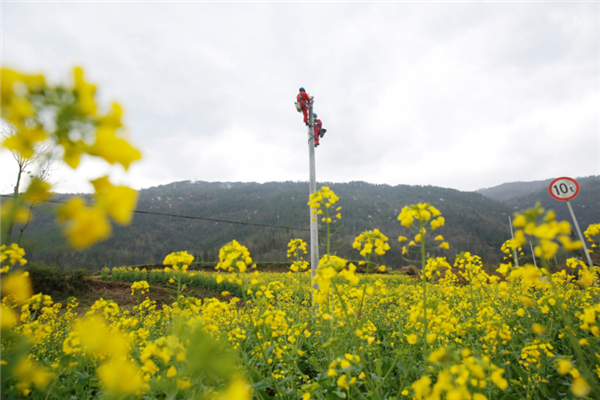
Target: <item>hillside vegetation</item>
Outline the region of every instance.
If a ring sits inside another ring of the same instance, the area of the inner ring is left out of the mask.
[[[136,214],[131,225],[125,227],[115,226],[112,237],[88,250],[76,252],[69,248],[55,225],[51,210],[56,204],[48,203],[35,207],[33,221],[24,234],[21,243],[25,248],[31,262],[37,262],[69,268],[78,267],[97,269],[116,266],[161,263],[165,256],[174,251],[186,250],[200,261],[217,261],[219,248],[234,239],[247,246],[256,262],[277,262],[286,260],[286,246],[290,239],[298,237],[309,241],[308,183],[304,182],[235,183],[184,181],[141,190]],[[451,257],[465,250],[480,255],[485,262],[496,263],[502,256],[500,246],[510,235],[508,219],[515,211],[533,206],[539,200],[545,207],[555,209],[560,219],[571,220],[565,205],[551,198],[547,193],[547,184],[543,189],[535,190],[540,185],[530,185],[533,191],[501,202],[485,196],[500,192],[489,189],[483,190],[484,194],[430,186],[380,185],[361,182],[344,183],[321,183],[317,186],[330,186],[340,198],[342,219],[337,222],[338,230],[334,237],[334,247],[340,256],[352,259],[358,256],[351,246],[355,237],[363,231],[377,228],[390,238],[392,249],[380,261],[395,269],[407,264],[400,254],[401,248],[396,239],[404,232],[397,218],[403,206],[425,201],[438,208],[446,218],[446,225],[439,230],[450,243],[450,249],[442,254]],[[600,221],[600,180],[597,176],[580,180],[582,193],[572,202],[582,229],[591,223]],[[53,200],[64,201],[70,195],[59,195]]]

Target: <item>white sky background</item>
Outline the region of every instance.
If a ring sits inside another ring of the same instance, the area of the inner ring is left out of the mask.
[[[300,85],[315,97],[315,109],[328,132],[316,150],[317,182],[367,181],[372,183],[432,185],[468,191],[514,181],[531,181],[565,176],[578,177],[600,174],[600,66],[599,47],[600,5],[596,3],[182,3],[2,2],[2,66],[30,73],[44,73],[51,82],[69,82],[74,65],[83,66],[87,79],[98,86],[99,104],[107,106],[115,99],[124,107],[128,138],[144,155],[124,176],[122,168],[86,161],[78,174],[64,168],[53,175],[59,192],[85,192],[93,190],[86,181],[110,172],[113,180],[139,189],[184,180],[261,182],[278,181],[309,181],[307,130],[293,104]],[[8,151],[1,152],[0,193],[11,192],[16,178],[16,163]]]

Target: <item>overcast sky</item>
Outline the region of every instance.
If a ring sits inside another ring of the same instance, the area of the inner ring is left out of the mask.
[[[139,189],[184,180],[260,182],[281,181],[309,181],[307,130],[293,103],[301,85],[315,98],[315,109],[328,132],[316,150],[317,181],[431,185],[468,191],[515,181],[533,181],[563,176],[578,177],[600,174],[599,3],[318,3],[302,2],[294,3],[10,2],[2,1],[2,65],[30,73],[43,73],[53,82],[69,82],[74,65],[83,66],[87,79],[98,86],[99,103],[106,105],[115,100],[124,106],[128,138],[143,152],[143,160],[133,165],[125,177],[121,168],[87,161],[79,175],[65,169],[54,172],[58,192],[83,192],[93,190],[86,180],[109,172],[115,180]],[[10,192],[16,178],[16,164],[9,152],[1,152],[0,192]]]

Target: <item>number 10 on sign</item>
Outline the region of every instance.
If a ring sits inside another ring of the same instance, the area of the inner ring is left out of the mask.
[[[557,200],[563,201],[567,201],[575,198],[578,194],[580,189],[578,183],[574,179],[566,177],[558,178],[551,182],[549,189],[550,195]]]

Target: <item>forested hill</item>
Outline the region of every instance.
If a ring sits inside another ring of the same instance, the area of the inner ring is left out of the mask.
[[[512,212],[533,207],[538,201],[546,209],[551,209],[555,211],[558,220],[566,220],[573,223],[572,218],[568,210],[566,202],[557,200],[550,196],[549,191],[549,185],[554,179],[530,182],[519,182],[507,183],[491,188],[476,191],[492,199],[500,201],[509,207]],[[590,223],[600,223],[600,176],[590,176],[576,179],[580,187],[580,191],[576,198],[569,200],[572,206],[577,219],[582,230],[585,230]]]
[[[233,239],[248,247],[255,261],[268,262],[286,261],[286,246],[290,239],[298,237],[309,240],[308,182],[234,183],[217,183],[184,181],[141,190],[137,209],[151,214],[136,213],[131,225],[125,227],[115,226],[111,238],[87,250],[78,252],[70,250],[56,227],[50,209],[57,205],[45,204],[35,208],[33,221],[24,233],[22,243],[31,262],[42,261],[47,264],[65,267],[86,267],[97,268],[152,263],[161,263],[166,255],[174,251],[186,250],[201,261],[217,261],[219,248]],[[450,249],[439,253],[450,256],[451,261],[456,253],[466,250],[482,256],[484,261],[496,262],[501,258],[500,246],[510,235],[508,216],[512,215],[515,205],[501,203],[474,192],[465,192],[437,187],[400,185],[396,186],[352,182],[348,183],[320,183],[317,187],[328,186],[340,197],[342,219],[335,224],[339,229],[333,236],[332,246],[340,256],[356,260],[360,256],[351,246],[355,237],[363,231],[377,228],[389,237],[391,249],[381,261],[393,269],[405,264],[397,238],[408,233],[396,218],[403,206],[425,201],[438,208],[446,218],[446,226],[438,230],[450,244]],[[593,220],[580,219],[582,227],[599,220],[596,213]],[[65,200],[69,195],[59,195],[54,200]],[[192,218],[157,215],[152,213],[168,214]]]
[[[549,185],[555,178],[545,180],[526,182],[512,182],[504,183],[494,187],[486,188],[477,190],[476,192],[495,200],[503,202],[517,200],[522,197],[533,196],[533,198],[542,198],[545,191],[548,195],[545,199],[550,199],[548,192]],[[600,184],[600,176],[595,176],[581,177],[575,178],[576,180],[583,189],[582,194],[589,195],[589,189],[596,190]]]
[[[548,179],[548,180],[528,182],[514,182],[504,183],[494,187],[476,190],[476,192],[495,200],[503,202],[510,199],[537,192],[542,190],[546,190],[553,179]]]
[[[570,201],[576,217],[582,230],[585,230],[590,223],[600,223],[600,176],[593,176],[595,177],[577,178],[580,188],[579,195]],[[536,202],[540,202],[544,208],[555,210],[558,220],[567,220],[573,223],[568,207],[565,201],[559,201],[551,197],[549,193],[548,186],[550,182],[544,188],[531,193],[509,199],[503,202],[512,209],[515,210],[533,207]]]

